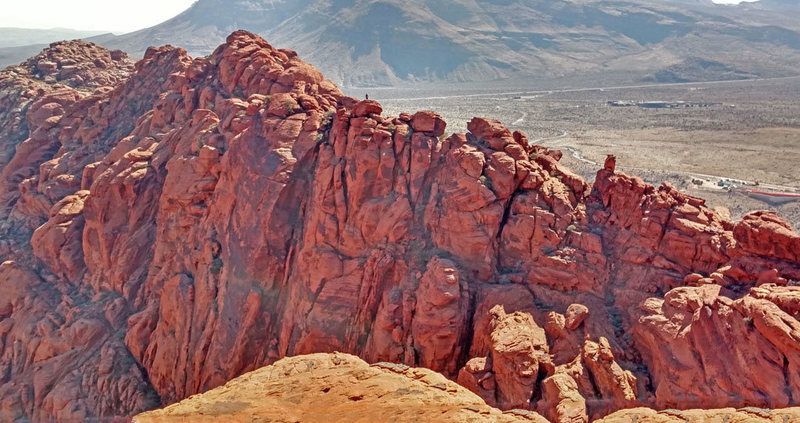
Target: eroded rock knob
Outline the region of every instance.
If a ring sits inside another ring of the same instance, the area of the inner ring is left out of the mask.
[[[605,161],[604,165],[604,169],[610,172],[615,172],[616,162],[616,156],[614,155],[608,155]]]

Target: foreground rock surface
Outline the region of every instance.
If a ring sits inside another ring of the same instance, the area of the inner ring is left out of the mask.
[[[524,422],[547,423],[545,419],[534,413],[520,410],[504,413],[485,404],[479,397],[441,375],[430,370],[389,363],[369,364],[352,355],[335,353],[331,354],[314,354],[283,359],[272,365],[246,374],[230,381],[223,386],[156,411],[141,414],[133,418],[134,423],[164,423],[185,421],[202,422],[222,421],[231,422],[247,422],[258,421],[308,423],[327,422],[478,422],[519,423]]]
[[[800,237],[774,212],[753,212],[739,222],[666,184],[657,187],[616,171],[613,156],[590,185],[559,162],[562,153],[531,145],[524,133],[511,131],[498,121],[476,118],[468,124],[469,133],[445,136],[446,124],[435,111],[423,111],[384,118],[379,103],[350,98],[292,51],[277,49],[253,34],[238,30],[209,57],[192,59],[176,47],[152,48],[133,68],[123,56],[83,43],[57,45],[22,67],[0,72],[0,150],[6,152],[0,180],[0,421],[81,420],[133,414],[182,400],[288,356],[339,351],[373,362],[389,362],[427,368],[465,385],[492,406],[530,409],[558,422],[585,422],[625,408],[788,407],[800,402]],[[78,64],[62,58],[63,51],[88,62]]]
[[[692,409],[688,410],[667,409],[660,411],[644,408],[637,408],[620,411],[596,421],[596,423],[633,423],[637,422],[656,423],[683,423],[687,422],[718,423],[779,423],[800,421],[800,408],[790,408],[774,410],[751,407],[738,409],[732,408],[705,410]]]

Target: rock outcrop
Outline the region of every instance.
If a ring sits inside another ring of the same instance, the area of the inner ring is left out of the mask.
[[[711,408],[756,406],[763,408],[783,408],[794,404],[800,382],[800,324],[797,320],[797,290],[769,284],[751,288],[747,294],[737,299],[733,292],[723,295],[721,286],[708,284],[698,287],[677,288],[671,291],[662,299],[650,299],[641,306],[644,315],[632,332],[640,345],[647,365],[650,369],[655,390],[655,405],[660,408]],[[675,373],[675,368],[687,370]]]
[[[503,409],[530,409],[532,399],[535,393],[538,376],[552,370],[545,332],[535,322],[529,313],[518,312],[508,315],[502,306],[497,306],[489,312],[492,314],[489,357],[472,358],[459,373],[458,381],[483,397],[488,404],[498,406]]]
[[[379,103],[350,98],[292,51],[276,49],[258,36],[238,30],[209,57],[190,59],[181,48],[153,48],[132,69],[124,57],[81,43],[58,45],[35,60],[59,63],[59,51],[83,51],[111,61],[48,66],[47,74],[15,67],[3,72],[0,122],[0,150],[10,152],[0,175],[0,420],[62,420],[131,415],[224,385],[227,381],[288,356],[341,351],[367,360],[429,368],[464,384],[493,406],[534,410],[556,421],[585,421],[628,407],[779,407],[795,405],[800,397],[797,283],[800,279],[799,236],[775,214],[755,211],[737,223],[666,183],[658,188],[616,171],[610,158],[591,186],[559,162],[561,153],[530,145],[526,136],[492,120],[473,118],[468,133],[445,136],[446,123],[431,110],[385,118]]]
[[[282,359],[274,364],[240,376],[213,390],[189,398],[160,410],[140,414],[133,419],[134,423],[203,422],[223,421],[228,422],[276,421],[306,423],[329,422],[426,422],[547,423],[545,419],[535,413],[519,410],[503,413],[486,405],[479,397],[441,375],[424,368],[412,368],[405,365],[383,362],[370,365],[353,355],[335,353],[331,354],[315,354]]]

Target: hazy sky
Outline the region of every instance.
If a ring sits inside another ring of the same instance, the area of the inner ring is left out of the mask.
[[[152,26],[173,17],[190,6],[196,0],[0,0],[2,12],[0,16],[0,27],[45,28],[65,28],[98,31],[112,31],[116,33],[128,32]],[[718,3],[738,3],[742,0],[713,0]]]
[[[0,0],[0,27],[43,28],[65,28],[98,31],[112,31],[116,33],[127,32],[152,26],[173,17],[189,7],[196,0]]]

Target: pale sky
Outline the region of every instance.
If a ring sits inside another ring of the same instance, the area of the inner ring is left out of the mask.
[[[39,28],[43,29],[56,28],[65,28],[90,31],[110,31],[119,34],[153,26],[175,16],[193,4],[195,0],[0,0],[0,27]]]
[[[65,28],[90,31],[110,31],[119,34],[153,26],[175,16],[190,6],[196,0],[0,0],[0,27],[40,28],[44,29],[55,28]],[[718,3],[738,3],[742,0],[713,0]]]

